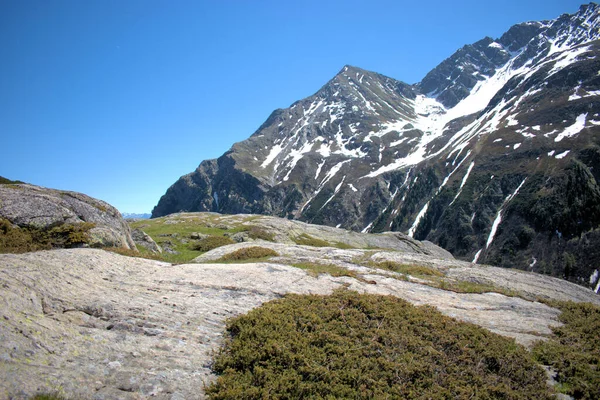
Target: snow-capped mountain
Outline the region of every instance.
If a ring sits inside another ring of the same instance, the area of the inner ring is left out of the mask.
[[[588,279],[595,286],[593,275],[600,250],[600,155],[600,8],[593,2],[572,15],[565,14],[552,21],[530,22],[514,26],[498,39],[486,38],[460,49],[413,86],[378,74],[347,65],[314,95],[293,104],[290,108],[276,110],[250,138],[235,145],[219,159],[203,161],[195,171],[181,178],[165,193],[153,211],[153,218],[178,211],[248,212],[269,214],[361,231],[399,230],[417,238],[436,242],[459,258],[550,273],[574,280]]]
[[[122,213],[122,217],[125,219],[149,219],[151,216],[151,214],[149,213]]]

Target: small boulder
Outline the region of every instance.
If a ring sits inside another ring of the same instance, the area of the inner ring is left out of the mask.
[[[171,240],[167,240],[163,242],[161,242],[162,248],[165,253],[172,254],[180,254],[174,248],[174,244]]]
[[[251,238],[250,237],[247,232],[239,232],[232,235],[231,234],[231,239],[239,243],[246,242],[251,242],[255,240]]]
[[[189,237],[191,239],[195,240],[199,240],[204,239],[210,236],[211,235],[205,234],[204,234],[196,232],[192,232]]]
[[[162,250],[160,246],[148,235],[140,229],[134,229],[132,232],[132,237],[134,241],[137,246],[141,246],[147,249],[153,253],[161,254]]]

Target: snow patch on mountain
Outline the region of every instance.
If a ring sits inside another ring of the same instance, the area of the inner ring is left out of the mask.
[[[498,228],[502,220],[502,213],[505,207],[518,193],[521,188],[524,184],[528,178],[525,178],[521,183],[515,190],[514,192],[507,196],[497,213],[492,225],[486,244],[486,250],[490,246],[494,239]]]
[[[590,47],[588,46],[584,46],[570,51],[564,51],[556,61],[553,67],[550,71],[548,77],[554,74],[577,61],[581,55],[589,51]]]
[[[271,149],[268,155],[264,161],[261,165],[262,168],[265,168],[273,162],[278,155],[282,152],[283,148],[284,147],[279,144],[275,144]]]
[[[408,232],[408,236],[413,237],[416,230],[420,222],[428,210],[429,204],[429,200],[420,211],[417,215],[413,224],[409,230]]]
[[[314,144],[313,142],[308,142],[298,150],[294,150],[290,151],[290,152],[286,158],[286,160],[291,159],[287,165],[288,171],[282,181],[288,181],[290,175],[300,159],[307,153],[310,152]]]
[[[582,131],[585,128],[587,113],[579,115],[576,119],[575,123],[568,127],[563,130],[554,140],[556,142],[560,142],[562,139],[572,137],[576,135]]]
[[[449,206],[453,204],[462,192],[462,190],[475,164],[474,160],[469,166],[461,182],[459,189],[456,194]]]

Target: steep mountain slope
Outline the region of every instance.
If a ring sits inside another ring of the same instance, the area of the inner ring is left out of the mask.
[[[461,49],[434,69],[418,85],[410,85],[348,65],[314,95],[293,104],[289,109],[276,110],[250,138],[235,145],[219,159],[203,161],[196,171],[182,177],[165,193],[153,211],[153,218],[178,211],[250,212],[274,215],[361,231],[403,231],[416,238],[431,240],[463,259],[544,272],[596,286],[600,238],[600,189],[598,185],[600,161],[600,77],[599,6],[591,2],[572,15],[564,15],[552,21],[532,22],[516,25],[495,41],[489,37]]]

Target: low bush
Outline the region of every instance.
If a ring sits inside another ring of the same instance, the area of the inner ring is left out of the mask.
[[[52,247],[72,247],[81,245],[89,242],[89,230],[96,226],[95,224],[87,222],[75,224],[61,224],[46,231],[48,240],[51,243]]]
[[[239,249],[231,253],[227,254],[220,258],[220,261],[238,261],[254,259],[260,259],[269,257],[274,256],[278,256],[278,253],[271,249],[257,246],[247,247]]]
[[[199,240],[191,244],[190,247],[193,250],[204,252],[206,252],[222,246],[237,243],[228,237],[224,236],[211,235],[205,238]]]
[[[533,348],[533,355],[543,364],[551,366],[557,373],[556,380],[560,383],[559,390],[577,399],[600,399],[600,308],[589,303],[555,302],[550,305],[559,308],[562,312],[558,319],[565,325],[552,328],[554,335],[549,341],[539,342]]]
[[[28,400],[67,400],[67,398],[59,394],[51,393],[41,393],[35,395]]]
[[[57,248],[65,248],[76,247],[89,242],[89,230],[93,228],[95,224],[86,222],[75,224],[61,224],[52,226],[47,228],[21,227],[13,226],[8,220],[0,219],[0,253],[19,253]]]
[[[347,291],[337,291],[331,296],[305,295],[288,295],[282,299],[267,303],[245,315],[229,321],[227,327],[231,337],[224,348],[217,354],[213,367],[219,378],[205,390],[210,399],[334,399],[338,398],[417,399],[551,399],[544,371],[535,364],[527,350],[513,341],[471,324],[459,322],[443,315],[430,306],[415,307],[403,300],[389,296],[368,295]]]
[[[17,180],[11,180],[7,178],[0,176],[0,184],[23,184],[24,182]]]

